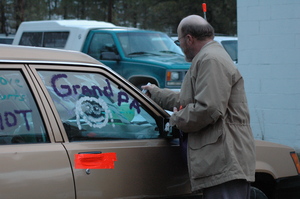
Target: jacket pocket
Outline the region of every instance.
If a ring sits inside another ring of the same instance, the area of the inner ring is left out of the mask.
[[[204,178],[210,176],[216,175],[224,171],[226,164],[225,158],[224,141],[223,143],[224,138],[222,129],[214,129],[214,131],[204,131],[197,133],[193,135],[189,135],[189,141],[188,139],[190,150],[189,149],[191,176],[194,179]]]
[[[219,120],[216,124],[212,125],[209,126],[203,129],[199,132],[195,133],[190,133],[189,136],[189,145],[191,149],[199,149],[205,146],[206,145],[212,144],[217,142],[218,139],[222,136],[223,132],[223,130],[220,124],[220,122]]]

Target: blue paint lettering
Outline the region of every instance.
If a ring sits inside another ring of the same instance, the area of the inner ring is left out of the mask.
[[[30,127],[29,123],[27,119],[27,113],[31,113],[33,111],[31,110],[15,110],[14,112],[17,114],[19,114],[23,116],[26,126],[27,130],[30,131]]]
[[[15,114],[14,114],[11,112],[5,112],[4,114],[6,125],[9,127],[16,126],[17,122],[17,118],[16,118]],[[10,118],[12,119],[9,119]]]
[[[102,89],[99,87],[94,85],[89,88],[88,86],[72,85],[71,86],[67,85],[60,85],[61,91],[59,89],[57,83],[60,79],[65,79],[69,77],[65,74],[57,74],[53,76],[51,80],[51,85],[55,93],[60,97],[70,97],[73,95],[81,94],[86,96],[101,97],[99,96],[113,97],[114,95],[109,79],[105,79],[105,80],[107,84]],[[122,103],[129,103],[129,97],[127,93],[119,90],[118,95],[118,106],[121,106]],[[133,100],[130,104],[130,109],[131,109],[135,108],[139,114],[140,112],[140,106],[137,100]]]
[[[104,87],[104,95],[108,97],[113,97],[113,92],[110,85],[110,83],[106,78],[107,86]]]
[[[78,94],[77,89],[80,89],[80,85],[73,85],[72,88],[73,86],[73,90],[74,94]]]
[[[97,86],[92,86],[92,91],[94,96],[103,96],[102,90]]]
[[[0,129],[3,130],[4,130],[3,121],[2,123],[3,119],[2,121],[2,115],[0,113]]]
[[[123,102],[125,103],[128,103],[129,101],[129,97],[127,93],[120,91],[118,94],[118,106],[122,106],[121,105]],[[130,104],[129,107],[131,109],[135,108],[137,111],[137,113],[140,113],[140,107],[138,101],[134,99]]]
[[[62,90],[63,89],[64,89],[68,90],[64,93],[61,93],[56,86],[56,82],[61,78],[67,78],[67,75],[63,74],[56,74],[58,75],[54,75],[51,80],[51,85],[54,90],[54,91],[57,95],[61,97],[65,97],[71,95],[72,92],[70,87],[66,85],[61,85]]]
[[[10,84],[11,86],[13,82],[14,84],[15,82],[15,85],[22,88],[23,86],[19,83],[22,82],[18,79],[15,79],[14,82],[13,81],[13,79],[12,78],[8,79],[4,78],[5,77],[0,77],[0,83],[1,85],[5,85]]]
[[[86,86],[82,86],[82,94],[86,96],[92,96],[93,94],[91,90]]]
[[[129,98],[127,94],[127,93],[120,91],[118,94],[118,106],[122,106],[121,105],[122,102],[127,103],[129,102]]]
[[[99,97],[98,94],[101,96],[102,96],[102,92],[105,96],[110,97],[114,96],[113,95],[113,92],[111,86],[110,87],[110,82],[106,79],[107,84],[108,85],[103,87],[103,91],[97,86],[92,86],[91,89],[86,86],[74,85],[72,85],[72,89],[69,85],[60,85],[60,88],[64,90],[64,92],[59,90],[57,86],[57,81],[60,79],[64,78],[68,78],[69,77],[65,74],[56,74],[55,76],[54,74],[51,80],[51,85],[55,93],[60,97],[65,97],[72,96],[72,94],[80,94],[80,90],[81,90],[81,94],[88,96],[92,96]],[[72,91],[73,89],[73,93]]]
[[[138,114],[141,112],[139,103],[138,102],[135,98],[130,104],[130,109],[135,108],[136,109]]]
[[[18,123],[23,123],[23,121],[18,121],[18,119],[17,115],[20,115],[24,119],[26,126],[27,130],[30,131],[30,127],[29,122],[27,118],[27,113],[31,113],[33,111],[31,110],[14,110],[14,112],[9,111],[5,111],[2,115],[0,112],[0,129],[3,130],[5,129],[5,126],[10,127],[14,127],[18,125]]]
[[[9,84],[8,83],[8,82],[5,78],[1,77],[0,78],[0,84],[5,85]]]

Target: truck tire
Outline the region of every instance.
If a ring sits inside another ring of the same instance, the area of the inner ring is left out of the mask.
[[[251,199],[268,199],[268,198],[262,191],[255,187],[251,187],[250,198]]]

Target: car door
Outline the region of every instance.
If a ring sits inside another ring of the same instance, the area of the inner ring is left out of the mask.
[[[164,137],[167,114],[152,104],[140,92],[129,85],[121,78],[109,70],[105,69],[85,67],[74,67],[69,69],[56,68],[52,65],[50,69],[36,67],[39,75],[47,90],[59,117],[63,125],[64,145],[69,155],[73,168],[77,198],[81,199],[118,198],[139,198],[172,196],[190,193],[190,188],[187,169],[180,155],[180,148],[176,140],[169,140]]]
[[[49,123],[53,118],[51,114],[47,114],[40,97],[29,75],[26,71],[25,66],[21,64],[2,63],[0,65],[0,159],[1,163],[0,170],[0,197],[7,199],[25,198],[38,199],[42,198],[46,199],[61,198],[75,198],[75,190],[73,184],[73,177],[72,172],[66,151],[61,143],[56,140],[53,135],[53,131],[57,131],[57,128]]]

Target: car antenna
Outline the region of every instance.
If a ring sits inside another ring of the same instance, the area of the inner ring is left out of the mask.
[[[204,19],[207,20],[206,15],[207,10],[206,3],[202,3],[202,8],[204,15]]]

